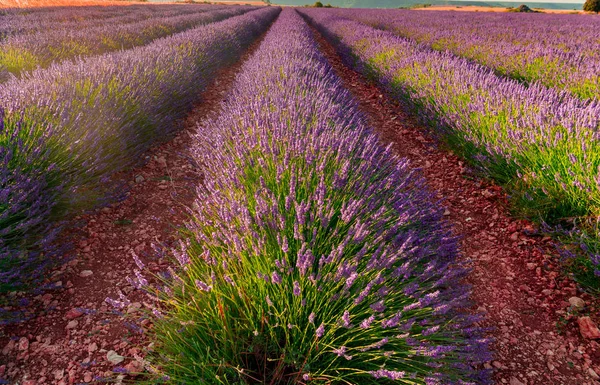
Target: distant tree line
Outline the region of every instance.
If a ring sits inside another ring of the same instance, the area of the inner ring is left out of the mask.
[[[600,0],[586,0],[583,6],[583,10],[589,12],[593,12],[597,13],[600,12]]]

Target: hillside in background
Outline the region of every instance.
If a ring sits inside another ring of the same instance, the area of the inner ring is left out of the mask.
[[[334,6],[340,7],[357,8],[389,8],[408,7],[425,3],[435,5],[468,6],[499,7],[515,7],[524,2],[512,1],[473,1],[439,0],[329,0],[322,3],[329,3]],[[575,9],[581,9],[583,2],[579,3],[532,2],[528,2],[531,7],[549,9],[564,9],[568,10]],[[278,0],[272,2],[282,5],[306,5],[313,4],[315,1],[307,0]]]

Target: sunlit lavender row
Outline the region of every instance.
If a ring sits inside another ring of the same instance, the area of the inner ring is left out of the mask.
[[[177,127],[176,122],[186,114],[216,70],[236,59],[276,16],[278,9],[265,8],[164,38],[146,46],[62,64],[35,71],[25,79],[15,79],[0,85],[0,106],[4,107],[3,125],[0,134],[1,151],[0,179],[0,289],[10,289],[28,282],[31,277],[30,268],[36,268],[47,251],[39,246],[51,240],[50,219],[55,218],[65,211],[89,206],[100,198],[99,182],[136,161],[152,142],[166,139]]]
[[[126,49],[146,44],[158,38],[162,37],[201,25],[217,21],[249,11],[252,7],[218,7],[212,8],[200,7],[196,8],[190,7],[184,15],[177,11],[175,16],[171,16],[171,11],[167,10],[165,14],[131,23],[116,23],[105,22],[100,26],[85,28],[85,22],[75,29],[68,25],[64,28],[60,27],[49,31],[41,31],[35,34],[23,34],[8,38],[0,43],[0,81],[8,79],[10,74],[18,75],[25,71],[30,71],[40,66],[45,67],[55,62],[77,57],[89,56],[122,49]]]
[[[433,123],[437,134],[468,160],[507,185],[514,202],[528,214],[550,220],[600,214],[600,146],[598,130],[600,123],[600,104],[584,102],[574,96],[538,85],[526,86],[514,80],[499,77],[487,68],[450,54],[435,51],[389,32],[378,30],[361,23],[321,11],[302,10],[335,45],[349,64],[377,80],[397,98],[409,100],[425,119]]]
[[[34,7],[27,11],[15,9],[9,9],[7,15],[0,15],[0,41],[7,37],[25,33],[45,32],[57,29],[70,29],[74,30],[96,26],[101,26],[107,23],[113,24],[138,22],[153,17],[163,17],[189,13],[203,9],[208,10],[217,10],[220,6],[192,5],[134,5],[130,6],[82,7],[58,7],[58,11],[54,8],[47,8],[43,11]]]
[[[489,358],[473,319],[459,311],[465,307],[469,292],[459,283],[464,271],[456,265],[457,243],[444,222],[441,207],[434,203],[420,176],[413,172],[405,159],[396,158],[389,147],[385,149],[363,119],[356,104],[317,47],[310,30],[295,10],[285,9],[253,56],[244,64],[223,107],[222,115],[198,130],[195,158],[206,174],[187,230],[189,244],[175,254],[182,268],[171,274],[173,281],[163,295],[165,313],[156,323],[156,366],[171,383],[220,384],[224,383],[485,384],[485,375],[472,368]],[[116,306],[125,305],[120,301],[108,300]],[[136,284],[148,284],[142,278]]]
[[[600,99],[600,19],[591,15],[524,14],[484,12],[475,16],[469,12],[416,12],[404,10],[340,10],[340,15],[344,15],[372,26],[393,32],[442,51],[448,50],[455,54],[468,58],[491,68],[499,73],[529,83],[537,81],[548,87],[567,90],[584,99]]]

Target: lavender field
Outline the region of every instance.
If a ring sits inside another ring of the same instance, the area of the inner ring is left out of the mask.
[[[0,384],[53,384],[137,381],[180,384],[570,384],[597,385],[600,330],[596,327],[600,284],[600,19],[593,15],[554,15],[393,10],[291,8],[196,4],[0,9],[0,365]],[[162,148],[180,146],[166,158]],[[535,354],[542,346],[553,354]],[[131,218],[122,213],[134,206]]]

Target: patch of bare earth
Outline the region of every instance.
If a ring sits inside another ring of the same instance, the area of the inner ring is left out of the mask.
[[[501,188],[472,174],[458,157],[450,151],[439,147],[407,107],[391,100],[376,86],[354,71],[344,65],[332,46],[314,31],[320,46],[346,87],[354,96],[371,125],[375,128],[383,142],[392,144],[398,155],[409,158],[414,166],[420,168],[430,188],[446,208],[445,217],[452,223],[455,232],[461,239],[461,253],[472,269],[467,282],[473,286],[474,311],[484,314],[483,326],[490,329],[489,336],[495,340],[492,345],[494,360],[484,365],[490,369],[497,384],[522,385],[583,385],[600,384],[600,347],[595,340],[583,337],[578,322],[585,324],[588,319],[570,315],[574,307],[569,301],[585,306],[578,312],[582,315],[591,315],[591,322],[598,322],[598,301],[578,289],[575,283],[561,275],[551,240],[538,235],[531,223],[510,216],[505,195]]]
[[[120,382],[145,370],[143,361],[150,344],[145,333],[153,325],[143,314],[153,307],[147,296],[132,286],[126,277],[134,277],[136,265],[133,259],[134,252],[153,273],[166,270],[170,262],[157,257],[151,245],[158,244],[175,247],[178,239],[178,231],[187,219],[187,207],[191,207],[196,196],[195,190],[202,177],[199,170],[188,160],[198,122],[217,115],[221,109],[221,103],[231,88],[236,74],[243,63],[262,41],[262,37],[253,44],[236,64],[220,71],[210,86],[199,96],[200,103],[183,123],[184,128],[171,140],[148,151],[146,165],[119,174],[113,179],[126,181],[129,189],[125,200],[88,214],[72,218],[61,236],[75,241],[73,260],[48,274],[47,284],[56,287],[36,296],[28,295],[22,297],[29,303],[19,309],[32,318],[24,322],[0,327],[0,378],[24,385]],[[119,300],[119,289],[127,296],[131,303],[120,312],[104,301],[106,297]]]

